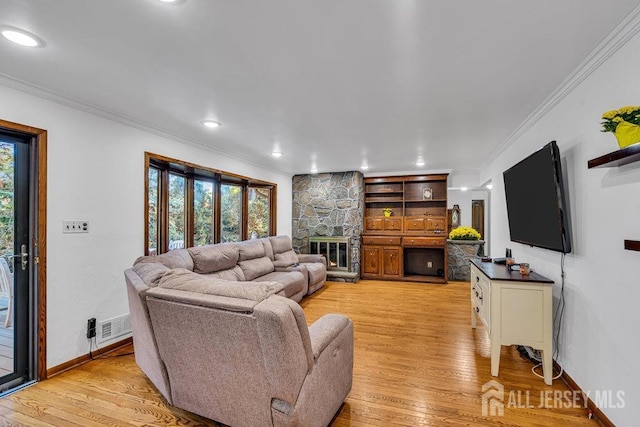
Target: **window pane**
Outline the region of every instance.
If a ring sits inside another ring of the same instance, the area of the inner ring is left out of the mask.
[[[169,250],[184,248],[185,234],[185,193],[186,179],[181,176],[169,174],[169,232]]]
[[[221,184],[221,242],[238,241],[242,240],[241,228],[242,218],[242,187],[237,185]]]
[[[14,253],[14,157],[14,145],[0,142],[0,253],[5,254],[13,254]]]
[[[213,182],[194,180],[194,246],[200,246],[214,243],[214,210],[213,187]]]
[[[270,190],[262,188],[249,188],[248,199],[248,234],[247,238],[257,238],[266,237],[269,235],[270,213]]]
[[[153,168],[149,168],[148,175],[148,243],[147,243],[149,255],[158,255],[158,227],[159,181],[160,171]]]

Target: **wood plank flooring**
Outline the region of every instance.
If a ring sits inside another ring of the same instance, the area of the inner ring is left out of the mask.
[[[505,426],[598,426],[595,421],[587,419],[587,409],[568,408],[560,402],[556,409],[549,400],[545,408],[540,408],[540,393],[564,392],[569,389],[558,379],[550,387],[531,373],[531,365],[511,347],[502,347],[500,374],[496,379],[490,375],[489,343],[485,328],[470,329],[469,283],[455,282],[444,285],[373,281],[362,281],[356,284],[329,283],[319,292],[301,302],[309,324],[328,312],[344,313],[354,320],[355,352],[353,389],[333,421],[333,426],[379,426],[462,425],[469,426],[499,424]],[[215,422],[168,406],[138,368],[132,355],[94,361],[0,399],[0,425],[57,426],[216,426]],[[504,416],[482,417],[482,385],[491,380],[498,380],[505,390]],[[521,396],[519,403],[525,406],[527,392],[530,398],[528,407],[517,408],[508,401],[512,391],[514,397]]]

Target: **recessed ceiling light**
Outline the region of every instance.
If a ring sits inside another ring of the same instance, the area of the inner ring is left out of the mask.
[[[279,151],[275,151],[270,154],[275,158],[279,158],[282,157],[283,153]]]
[[[424,160],[420,159],[416,161],[415,165],[421,167],[425,165],[425,164]]]
[[[213,120],[206,120],[202,121],[202,123],[203,125],[209,128],[217,128],[221,126],[222,125],[218,122]]]
[[[487,184],[486,187],[487,189],[491,190],[493,187],[493,185],[491,184]]]
[[[468,189],[469,188],[464,186],[459,188],[461,189],[459,190],[463,191],[467,191]]]
[[[363,170],[366,170],[370,167],[366,164],[362,164],[360,168]]]
[[[13,42],[22,46],[29,47],[38,47],[43,45],[43,42],[39,38],[34,35],[23,30],[15,29],[6,29],[2,30],[2,35],[7,39]]]
[[[311,173],[314,174],[318,173],[318,171],[317,167],[313,166],[312,167],[310,170]]]

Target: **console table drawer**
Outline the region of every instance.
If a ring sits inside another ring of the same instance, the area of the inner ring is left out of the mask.
[[[445,244],[445,238],[435,237],[403,237],[402,244],[404,246],[416,246],[443,247]]]
[[[401,237],[397,236],[392,237],[376,236],[364,236],[362,239],[362,243],[365,245],[390,245],[399,246],[401,243]]]

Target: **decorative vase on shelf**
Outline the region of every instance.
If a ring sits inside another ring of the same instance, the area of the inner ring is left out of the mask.
[[[392,214],[392,209],[390,208],[384,208],[383,211],[384,216],[386,217],[390,217]]]
[[[634,144],[640,142],[640,126],[635,124],[630,123],[623,120],[617,125],[614,133],[618,142],[620,148],[622,149]]]

